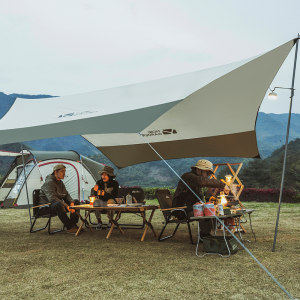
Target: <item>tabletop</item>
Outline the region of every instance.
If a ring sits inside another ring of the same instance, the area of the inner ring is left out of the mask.
[[[243,216],[243,214],[231,214],[229,215],[224,215],[214,216],[216,215],[208,216],[202,216],[190,217],[190,220],[194,220],[211,219],[215,219],[217,216],[219,219],[234,218]]]
[[[105,210],[124,211],[136,211],[153,210],[158,208],[158,206],[152,205],[131,206],[122,205],[111,205],[103,207],[94,207],[91,205],[87,204],[83,204],[81,205],[77,205],[70,207],[71,209],[80,210],[88,210],[92,211],[101,210]]]

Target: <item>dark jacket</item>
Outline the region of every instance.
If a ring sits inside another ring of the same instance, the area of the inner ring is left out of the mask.
[[[109,181],[104,183],[102,179],[97,181],[95,186],[91,191],[91,196],[95,196],[104,201],[108,201],[110,199],[114,199],[118,197],[118,195],[119,185],[117,181],[110,177]],[[100,192],[104,190],[104,195],[102,196]]]
[[[42,186],[40,192],[40,202],[41,204],[50,202],[53,203],[59,202],[63,203],[64,202],[69,205],[73,200],[67,191],[64,184],[62,180],[57,180],[54,174],[52,174],[47,176],[45,182]]]
[[[225,186],[225,184],[217,179],[204,177],[197,175],[193,170],[183,174],[181,177],[188,185],[200,198],[203,202],[203,194],[202,192],[204,187],[213,188],[219,188],[223,189]],[[173,198],[173,207],[190,206],[194,204],[199,201],[196,196],[192,193],[184,183],[180,180],[179,182]]]

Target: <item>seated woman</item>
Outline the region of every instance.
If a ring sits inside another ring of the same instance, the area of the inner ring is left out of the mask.
[[[97,181],[95,186],[94,187],[91,192],[91,196],[95,196],[96,198],[104,201],[108,203],[108,204],[112,204],[116,203],[115,199],[118,195],[119,186],[118,182],[114,179],[116,177],[114,173],[114,169],[112,167],[108,166],[104,166],[103,170],[98,173],[101,174],[101,179]],[[95,214],[97,218],[98,222],[98,227],[101,227],[102,225],[101,215],[100,211],[96,211]]]

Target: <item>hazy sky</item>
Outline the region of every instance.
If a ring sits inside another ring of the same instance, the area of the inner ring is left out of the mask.
[[[66,95],[92,91],[110,87],[154,79],[228,63],[257,55],[270,50],[297,36],[300,31],[300,0],[250,0],[159,0],[7,0],[0,0],[0,91],[7,93]],[[279,90],[279,99],[275,102],[265,99],[260,111],[279,113],[288,112],[289,98],[289,91]],[[294,54],[294,48],[271,86],[291,87],[291,82]],[[300,93],[296,89],[293,112],[300,113]],[[296,76],[295,88],[300,90],[300,63]]]

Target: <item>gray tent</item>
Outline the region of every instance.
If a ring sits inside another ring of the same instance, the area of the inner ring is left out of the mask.
[[[47,175],[51,174],[54,165],[61,163],[66,166],[66,174],[64,182],[68,191],[73,199],[87,200],[91,189],[100,178],[101,177],[98,172],[103,169],[103,165],[84,156],[79,155],[76,151],[29,151],[29,154],[24,154],[26,180],[27,184],[29,203],[32,204],[32,193],[34,189],[40,188],[44,181]],[[28,206],[27,196],[23,169],[22,156],[19,154],[14,160],[9,170],[0,183],[0,201],[4,207],[24,207]]]

